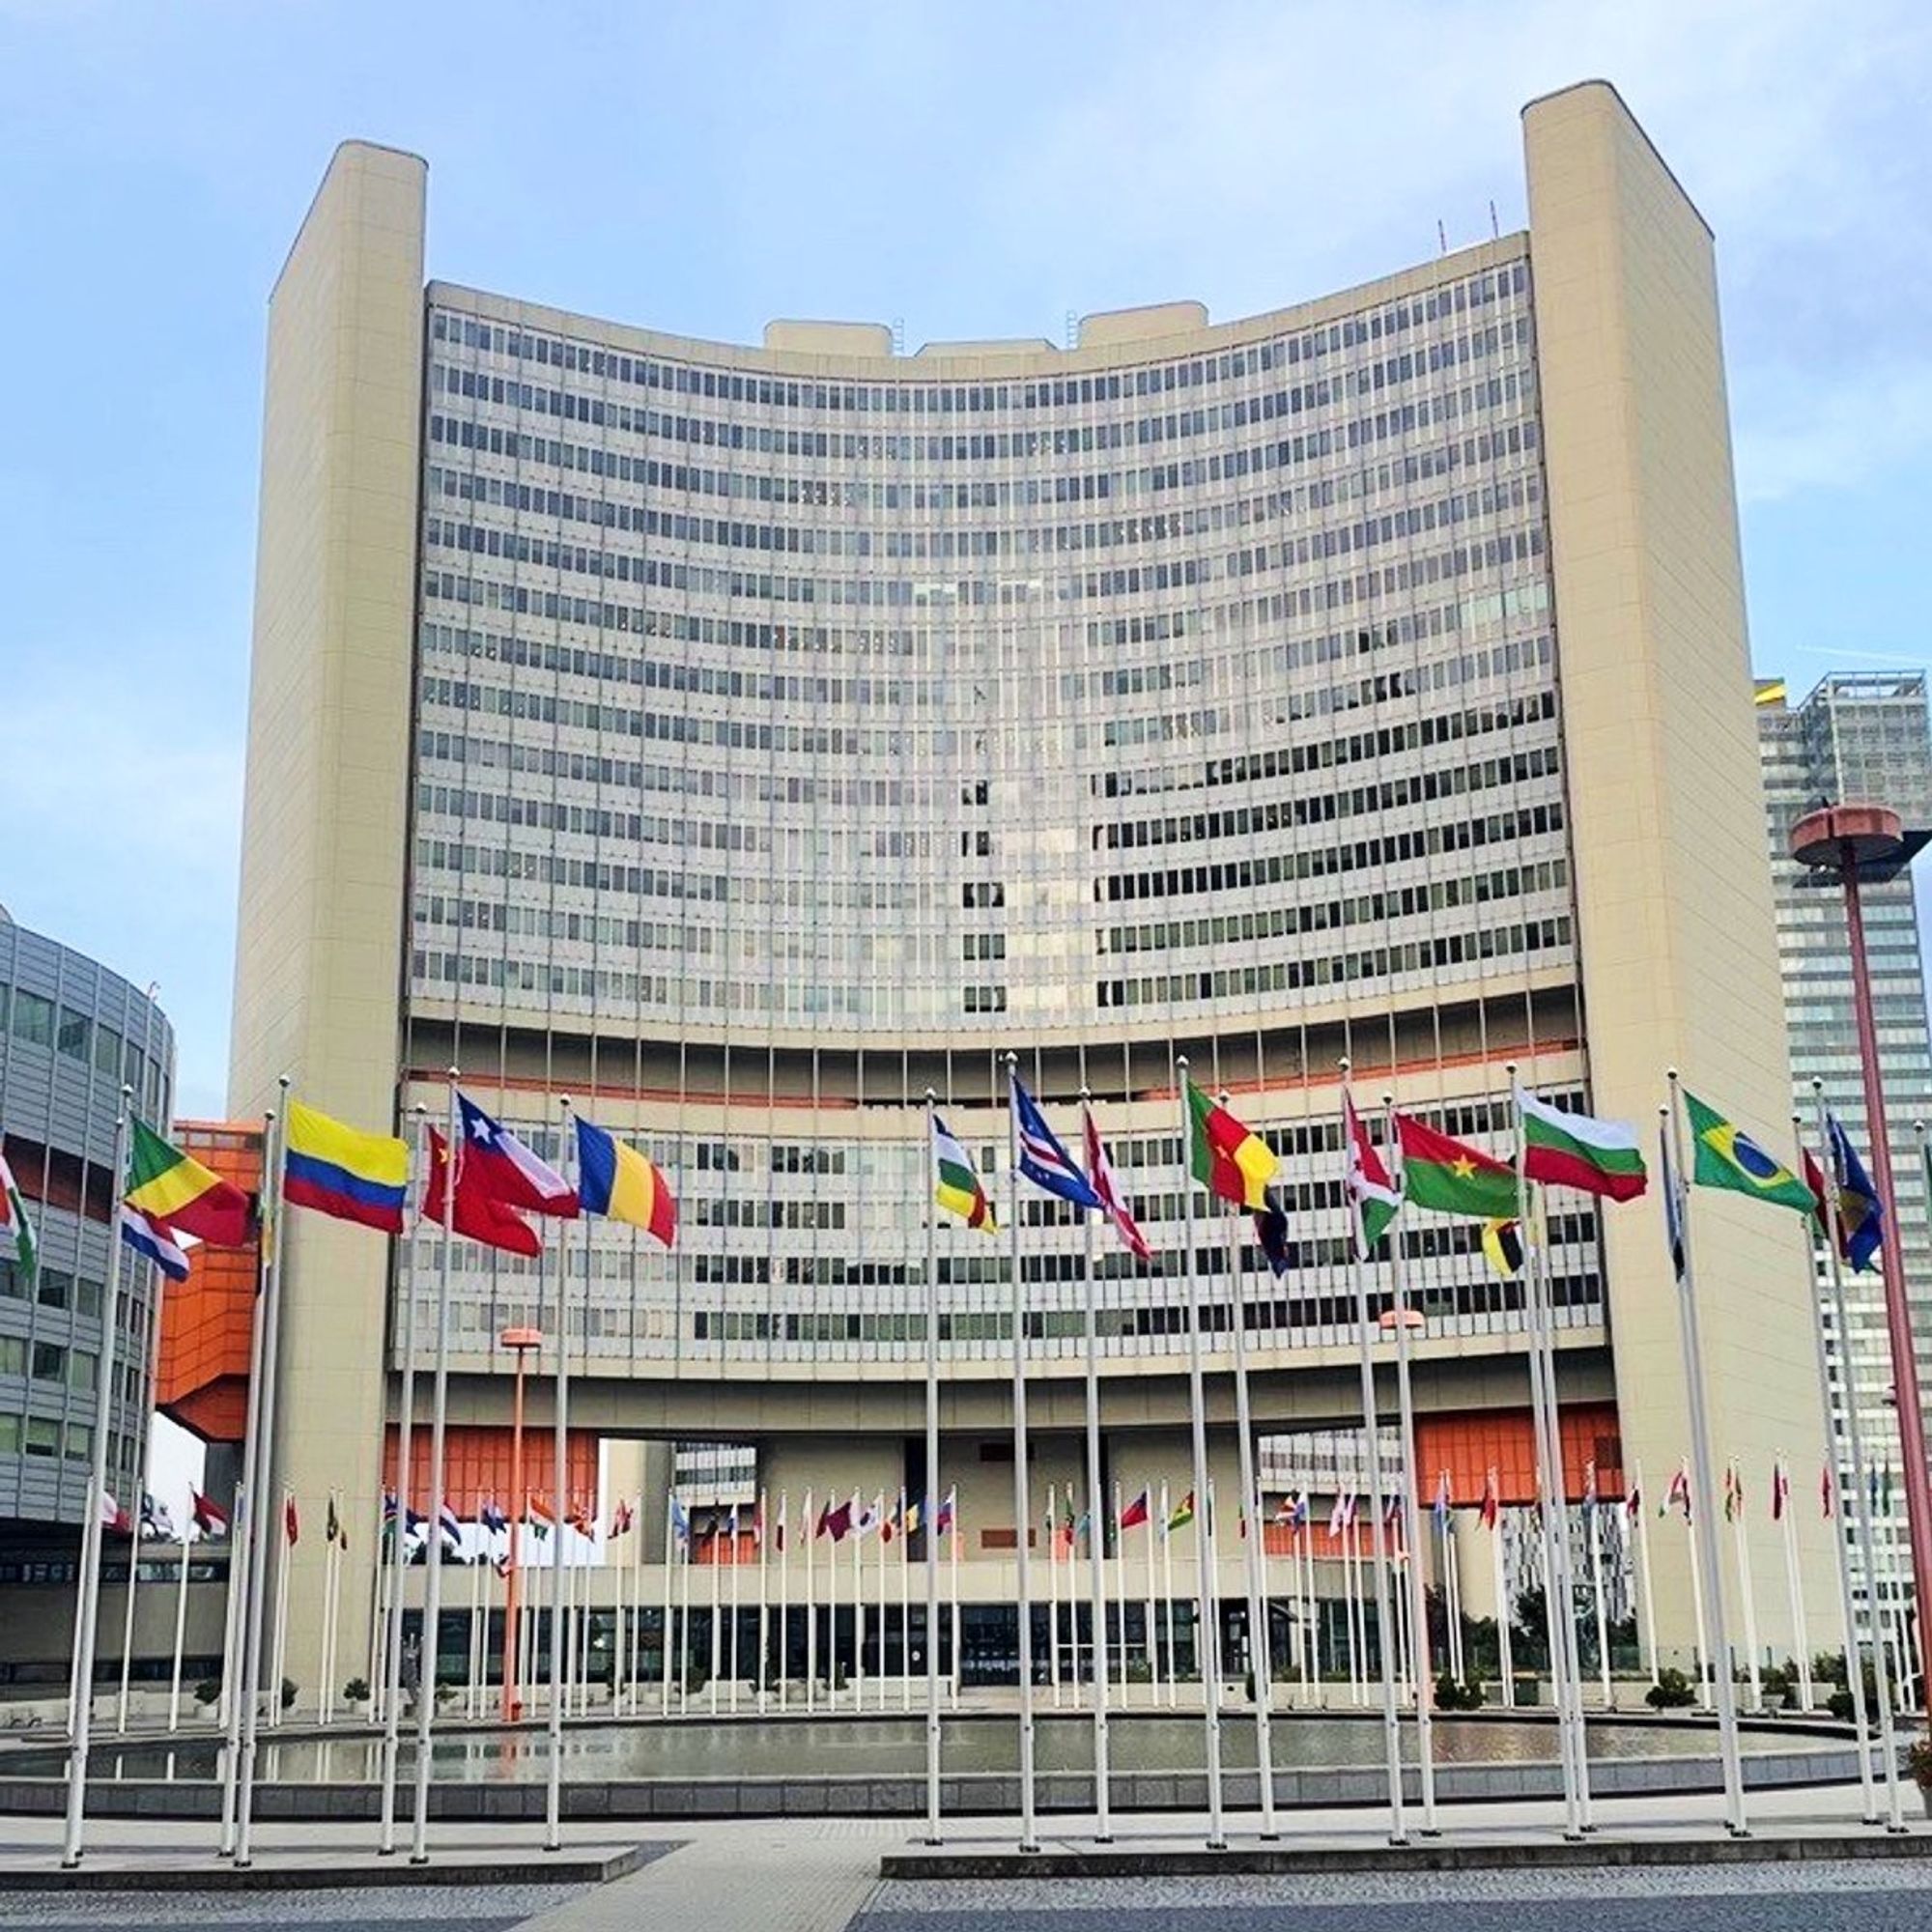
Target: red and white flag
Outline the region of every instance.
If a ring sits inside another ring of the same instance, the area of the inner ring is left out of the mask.
[[[1083,1128],[1088,1179],[1122,1242],[1137,1259],[1144,1261],[1151,1259],[1151,1248],[1131,1212],[1109,1161],[1090,1106],[1083,1108]]]
[[[1781,1521],[1788,1506],[1789,1491],[1789,1480],[1782,1461],[1775,1461],[1772,1490],[1772,1518],[1774,1521]]]
[[[463,1140],[459,1160],[459,1185],[472,1183],[491,1199],[510,1207],[548,1215],[575,1218],[580,1210],[579,1197],[561,1176],[508,1130],[459,1092],[457,1096]]]
[[[299,1526],[296,1497],[292,1493],[285,1496],[283,1525],[285,1538],[288,1545],[293,1547],[298,1542]]]
[[[1492,1467],[1487,1471],[1480,1509],[1480,1520],[1485,1527],[1493,1530],[1497,1527],[1499,1518],[1499,1496],[1496,1470]]]

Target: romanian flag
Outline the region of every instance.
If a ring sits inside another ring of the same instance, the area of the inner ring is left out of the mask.
[[[964,1219],[970,1228],[991,1233],[998,1232],[994,1208],[980,1181],[964,1148],[934,1113],[932,1120],[931,1156],[934,1181],[934,1197],[939,1207]]]
[[[288,1203],[395,1235],[403,1233],[403,1212],[409,1176],[409,1148],[402,1139],[361,1132],[293,1099],[288,1105],[283,1197]]]
[[[578,1192],[583,1212],[615,1219],[643,1229],[668,1249],[673,1245],[676,1227],[676,1202],[661,1171],[646,1155],[578,1116],[575,1121],[579,1160]]]
[[[1209,1100],[1189,1079],[1185,1084],[1190,1125],[1190,1162],[1194,1178],[1219,1199],[1258,1214],[1266,1207],[1264,1190],[1276,1172],[1278,1160],[1265,1144],[1228,1111]]]
[[[253,1232],[253,1217],[248,1198],[242,1191],[168,1144],[137,1119],[133,1122],[127,1205],[175,1231],[188,1233],[216,1247],[245,1246]]]

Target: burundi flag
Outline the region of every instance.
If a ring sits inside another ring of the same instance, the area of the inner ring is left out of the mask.
[[[1280,1163],[1266,1144],[1225,1108],[1214,1103],[1188,1078],[1184,1084],[1190,1125],[1190,1166],[1194,1179],[1217,1198],[1251,1212],[1261,1212],[1266,1205],[1265,1190]]]
[[[935,1112],[932,1117],[931,1150],[935,1201],[940,1208],[964,1219],[969,1228],[996,1234],[997,1230],[994,1208],[983,1189],[962,1144],[954,1137]]]
[[[1525,1179],[1623,1201],[1640,1196],[1647,1188],[1647,1175],[1634,1129],[1624,1123],[1560,1110],[1520,1089],[1516,1094],[1523,1139]]]
[[[1799,1176],[1761,1148],[1744,1130],[1686,1091],[1684,1094],[1693,1146],[1692,1183],[1743,1193],[1811,1216],[1816,1212],[1815,1196]]]
[[[1404,1197],[1422,1208],[1490,1221],[1514,1219],[1519,1209],[1517,1176],[1509,1164],[1436,1130],[1411,1116],[1398,1115],[1395,1120],[1402,1156]]]
[[[1354,1254],[1358,1260],[1367,1260],[1400,1206],[1401,1196],[1364,1123],[1353,1107],[1351,1094],[1345,1088],[1343,1095],[1344,1126],[1345,1190],[1352,1210]]]
[[[0,1152],[0,1236],[12,1236],[16,1280],[24,1286],[32,1285],[36,1275],[38,1246],[33,1227],[28,1217],[24,1201],[4,1152]]]

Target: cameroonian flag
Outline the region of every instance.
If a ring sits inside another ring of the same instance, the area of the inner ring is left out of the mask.
[[[1813,1216],[1817,1199],[1804,1181],[1761,1148],[1747,1133],[1686,1091],[1684,1094],[1693,1145],[1692,1183],[1736,1191]]]
[[[190,1234],[215,1247],[245,1246],[253,1233],[253,1217],[248,1198],[240,1190],[170,1145],[138,1120],[133,1121],[127,1205],[176,1232]]]
[[[1623,1201],[1640,1196],[1647,1188],[1647,1175],[1634,1129],[1624,1123],[1561,1111],[1519,1089],[1517,1095],[1524,1146],[1524,1171],[1526,1179]]]
[[[16,1280],[23,1286],[32,1284],[36,1275],[38,1250],[34,1230],[26,1212],[24,1200],[4,1153],[0,1153],[0,1235],[11,1236],[14,1243],[14,1262]]]
[[[1418,1208],[1487,1220],[1514,1220],[1519,1208],[1517,1176],[1508,1164],[1435,1130],[1410,1116],[1395,1116],[1402,1155],[1404,1196]]]
[[[934,1197],[938,1207],[964,1219],[969,1227],[990,1233],[997,1233],[996,1215],[965,1150],[935,1113],[932,1117],[931,1155],[934,1180]]]
[[[1265,1189],[1278,1168],[1278,1159],[1269,1147],[1226,1109],[1210,1101],[1188,1078],[1185,1084],[1190,1124],[1190,1164],[1194,1179],[1219,1199],[1254,1213],[1265,1209]]]

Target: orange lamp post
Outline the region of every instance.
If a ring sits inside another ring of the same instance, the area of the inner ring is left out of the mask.
[[[527,1327],[506,1328],[497,1339],[500,1347],[516,1354],[511,1471],[511,1502],[501,1677],[501,1718],[505,1723],[520,1721],[524,1709],[517,1676],[519,1598],[521,1576],[521,1536],[526,1504],[523,1452],[526,1359],[542,1348],[541,1331]]]

